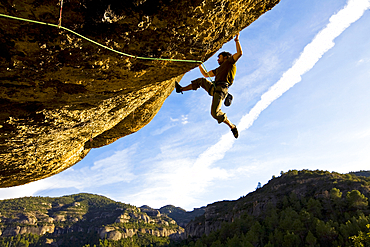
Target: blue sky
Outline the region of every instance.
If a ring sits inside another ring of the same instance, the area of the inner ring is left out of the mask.
[[[240,33],[240,40],[244,54],[237,63],[237,74],[233,85],[229,91],[235,96],[230,108],[223,107],[229,118],[240,129],[240,136],[236,141],[226,124],[219,125],[210,115],[211,98],[202,90],[187,92],[180,94],[172,93],[152,122],[136,133],[123,138],[108,146],[92,150],[86,158],[71,168],[55,176],[22,186],[0,189],[0,199],[28,196],[59,196],[82,192],[94,193],[137,206],[148,205],[155,208],[170,204],[189,210],[222,200],[234,200],[255,190],[258,183],[266,184],[272,177],[290,169],[319,169],[343,173],[360,170],[370,170],[370,48],[370,0],[282,0],[279,4]],[[202,77],[197,67],[185,75],[179,84],[185,85],[195,78]],[[212,57],[205,64],[209,70],[218,66],[216,57]],[[221,49],[236,53],[235,44],[232,40]]]

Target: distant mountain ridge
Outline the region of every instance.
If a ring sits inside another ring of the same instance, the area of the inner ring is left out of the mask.
[[[160,212],[167,215],[172,218],[176,221],[178,225],[185,228],[188,223],[195,218],[204,215],[206,207],[196,208],[195,208],[191,211],[187,211],[179,207],[176,207],[172,205],[168,205],[159,209]]]
[[[370,177],[370,171],[362,170],[361,171],[355,172],[351,172],[349,173],[357,176],[359,176]]]
[[[193,246],[192,243],[198,246],[237,246],[241,243],[246,246],[353,246],[356,241],[366,241],[366,237],[362,236],[360,232],[370,231],[365,225],[370,224],[369,209],[370,187],[369,171],[362,171],[345,174],[316,170],[291,170],[278,177],[274,176],[266,185],[237,200],[216,202],[189,212],[179,207],[168,205],[156,210],[146,205],[139,208],[131,205],[113,201],[105,197],[86,193],[55,198],[43,197],[29,197],[0,201],[0,246],[8,246],[9,242],[18,243],[28,242],[30,247],[37,246],[82,246],[86,247],[99,246],[158,246],[166,245],[175,246]]]
[[[58,246],[81,246],[92,243],[99,244],[99,240],[104,239],[110,241],[131,242],[136,238],[138,243],[148,243],[162,241],[164,237],[166,242],[171,238],[180,238],[184,231],[184,229],[178,226],[174,220],[166,215],[159,212],[154,214],[144,208],[144,210],[128,204],[117,202],[103,196],[83,193],[79,194],[54,198],[46,197],[29,197],[0,201],[0,237],[6,238],[10,238],[21,235],[39,235]],[[77,240],[71,243],[70,238]]]
[[[354,246],[354,241],[363,241],[362,243],[370,243],[370,210],[369,206],[370,190],[370,179],[367,175],[370,171],[365,171],[341,174],[335,172],[302,170],[291,170],[278,177],[274,177],[264,186],[235,201],[228,201],[216,202],[207,206],[203,217],[198,217],[186,226],[186,237],[195,240],[198,246],[237,246],[241,243],[245,246]],[[368,239],[360,233],[368,233]],[[360,246],[370,246],[368,245],[356,245]]]

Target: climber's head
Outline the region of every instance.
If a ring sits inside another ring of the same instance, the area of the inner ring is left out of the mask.
[[[224,51],[222,52],[218,55],[218,60],[217,60],[220,66],[224,61],[226,61],[231,55],[232,57],[232,54],[228,52]]]

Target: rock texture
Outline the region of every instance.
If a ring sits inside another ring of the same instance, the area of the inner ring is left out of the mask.
[[[219,230],[225,224],[233,222],[237,219],[247,216],[264,219],[269,208],[281,208],[284,204],[288,207],[293,207],[293,203],[289,202],[292,198],[306,198],[307,202],[309,198],[318,199],[323,198],[330,199],[330,191],[334,188],[339,189],[344,195],[348,192],[353,190],[357,190],[367,197],[370,197],[370,182],[356,178],[356,174],[360,176],[369,177],[370,171],[365,171],[346,174],[341,174],[334,172],[322,171],[318,170],[314,171],[305,170],[299,171],[295,170],[291,170],[278,177],[273,177],[267,184],[253,192],[234,201],[225,201],[217,202],[207,205],[204,216],[195,219],[186,225],[185,230],[184,238],[200,238],[204,234],[208,235],[212,232]],[[370,211],[366,203],[366,210],[364,212],[368,215]],[[323,215],[328,215],[331,213],[323,211]],[[341,203],[345,204],[345,195]]]
[[[47,177],[60,172],[80,161],[91,149],[109,144],[122,137],[135,132],[150,122],[173,89],[175,80],[180,80],[184,73],[199,65],[194,63],[142,60],[123,56],[102,48],[62,29],[0,17],[0,163],[0,187],[16,186]],[[131,1],[109,0],[72,0],[64,2],[61,25],[114,49],[133,55],[154,58],[166,58],[206,60],[236,34],[278,3],[280,0],[193,0]],[[35,0],[8,0],[0,2],[0,13],[54,24],[58,23],[60,7],[57,1]]]
[[[172,239],[178,239],[184,237],[184,229],[178,226],[176,221],[164,214],[162,214],[155,210],[148,211],[126,204],[116,202],[104,197],[96,195],[82,193],[80,194],[56,198],[31,197],[0,201],[0,238],[15,236],[21,234],[29,234],[44,235],[57,241],[62,236],[71,233],[81,232],[86,236],[92,232],[92,236],[98,236],[102,239],[106,238],[109,240],[117,241],[124,238],[130,238],[134,236],[153,235],[159,237],[169,237]],[[156,211],[156,215],[150,213]]]
[[[169,205],[162,207],[159,209],[160,213],[161,213],[165,214],[174,219],[179,226],[185,228],[188,223],[192,220],[197,217],[203,216],[205,213],[206,207],[196,208],[195,208],[191,211],[187,211],[179,207],[176,207],[172,205]],[[143,211],[142,207],[141,208]],[[145,212],[148,214],[146,211]]]

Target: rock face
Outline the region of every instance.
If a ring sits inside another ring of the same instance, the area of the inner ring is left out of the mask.
[[[0,17],[0,154],[0,187],[16,186],[47,177],[60,172],[80,161],[91,149],[107,145],[124,136],[134,133],[151,121],[173,89],[175,80],[180,80],[184,73],[199,65],[198,63],[143,60],[120,55],[89,42],[65,30],[54,27]],[[208,58],[236,34],[278,3],[280,0],[243,0],[239,1],[225,0],[165,0],[159,1],[71,0],[64,3],[62,14],[62,26],[70,29],[109,47],[131,55],[152,58],[166,58],[200,60],[204,61]],[[0,13],[44,22],[58,24],[60,6],[56,1],[36,0],[16,0],[0,2]]]
[[[269,208],[280,209],[285,205],[287,207],[294,207],[292,201],[305,198],[306,202],[310,199],[326,199],[330,202],[330,191],[334,188],[339,189],[343,195],[351,191],[356,190],[363,194],[366,198],[370,196],[370,183],[364,179],[356,178],[355,174],[361,174],[361,176],[368,177],[370,173],[369,171],[364,171],[355,173],[343,174],[332,172],[318,170],[314,171],[305,170],[299,171],[295,170],[291,170],[278,177],[274,177],[264,186],[235,201],[225,201],[217,202],[207,205],[204,216],[196,218],[186,225],[185,229],[184,238],[200,238],[204,234],[208,235],[212,232],[221,229],[223,224],[231,223],[238,219],[248,216],[263,219],[266,217]],[[341,199],[341,205],[346,205],[342,210],[346,211],[346,207],[352,211],[351,206],[344,201],[349,198],[344,196]],[[331,214],[323,209],[323,214],[326,217]],[[368,204],[366,201],[366,215],[369,215]]]
[[[184,228],[185,228],[188,223],[192,220],[197,217],[203,216],[205,214],[206,208],[207,207],[195,208],[194,207],[193,211],[187,211],[179,207],[176,207],[172,205],[168,205],[159,209],[160,212],[167,215],[175,220],[178,225]]]
[[[86,236],[89,234],[94,237],[98,236],[102,239],[106,238],[114,241],[135,236],[142,237],[145,235],[151,235],[159,237],[169,237],[172,239],[178,239],[184,237],[184,229],[178,226],[174,220],[166,215],[158,213],[154,215],[149,215],[144,211],[139,208],[126,204],[116,202],[104,197],[96,195],[82,193],[80,194],[56,198],[31,197],[0,201],[0,239],[21,234],[34,234],[51,238],[58,241],[65,236],[71,233],[82,233]],[[65,203],[60,204],[61,200]]]

